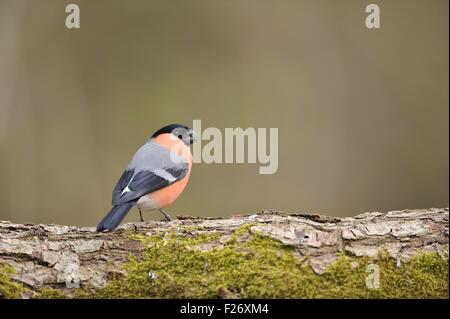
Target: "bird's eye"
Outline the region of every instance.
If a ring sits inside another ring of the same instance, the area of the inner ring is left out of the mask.
[[[182,139],[182,135],[178,135],[178,138],[181,139]]]

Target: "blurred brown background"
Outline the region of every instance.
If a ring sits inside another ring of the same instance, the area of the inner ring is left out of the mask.
[[[156,129],[173,121],[191,125],[193,119],[201,119],[204,127],[279,127],[279,169],[276,175],[259,175],[256,164],[195,164],[187,190],[168,211],[201,216],[224,216],[272,208],[293,212],[306,211],[347,217],[365,211],[448,206],[449,177],[448,0],[376,1],[381,9],[381,30],[370,30],[365,27],[365,6],[372,1],[334,0],[284,1],[197,1],[43,0],[0,0],[0,220],[94,226],[110,208],[111,190],[134,152]],[[65,6],[71,2],[79,4],[81,11],[81,30],[70,30],[65,27]],[[139,220],[134,210],[126,220]],[[159,218],[159,214],[149,213],[146,218]]]

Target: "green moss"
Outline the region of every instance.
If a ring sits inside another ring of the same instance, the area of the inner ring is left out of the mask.
[[[24,287],[20,283],[15,282],[11,279],[11,275],[14,274],[14,268],[8,265],[0,263],[0,298],[16,299],[21,298],[21,293],[25,291]]]
[[[66,299],[67,297],[64,293],[59,290],[51,288],[43,288],[32,298],[35,299]]]
[[[232,237],[224,245],[204,251],[197,248],[217,239],[217,235],[211,236],[203,234],[191,237],[182,237],[167,233],[152,236],[134,235],[146,247],[139,259],[133,258],[125,265],[126,277],[112,279],[106,288],[95,291],[85,287],[79,290],[77,296],[87,298],[448,298],[448,254],[442,257],[435,253],[419,254],[410,261],[398,267],[393,259],[381,254],[375,261],[364,258],[357,259],[342,255],[321,275],[315,274],[307,264],[298,260],[293,254],[294,250],[276,241],[257,234],[249,235],[247,226],[236,231]],[[380,275],[380,285],[378,289],[370,289],[366,287],[366,280],[371,274],[365,271],[371,262],[379,267]],[[149,279],[149,272],[155,273],[156,278]],[[250,236],[245,240],[239,240],[244,236]]]
[[[408,262],[398,266],[395,260],[382,253],[376,259],[372,260],[365,258],[358,258],[358,266],[352,266],[353,259],[347,256],[340,256],[336,262],[328,268],[318,281],[316,286],[321,293],[314,297],[333,298],[448,298],[448,252],[445,257],[440,256],[436,253],[420,253],[414,257]],[[379,269],[379,287],[370,289],[366,285],[366,280],[374,274],[373,269],[373,265]]]

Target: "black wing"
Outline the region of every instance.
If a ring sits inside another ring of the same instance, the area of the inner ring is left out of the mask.
[[[117,204],[120,199],[121,196],[123,191],[130,182],[132,177],[134,173],[134,169],[128,170],[128,169],[123,172],[123,173],[116,185],[113,191],[112,196],[112,204],[113,206]]]
[[[144,170],[131,177],[131,181],[123,187],[122,191],[114,198],[113,194],[113,205],[121,204],[124,203],[139,199],[143,195],[156,191],[172,184],[182,179],[187,173],[189,164],[185,163],[176,168],[169,168],[164,171],[168,174],[157,174],[154,172],[148,170]],[[123,191],[128,185],[128,190],[124,192]],[[169,173],[170,179],[166,178]],[[126,180],[127,176],[123,178]],[[124,172],[123,177],[126,172]]]

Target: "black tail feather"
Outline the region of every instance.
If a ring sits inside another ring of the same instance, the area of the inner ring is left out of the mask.
[[[118,227],[120,223],[124,218],[130,209],[134,206],[135,202],[125,202],[127,203],[120,204],[112,207],[110,211],[102,220],[98,225],[97,227],[97,231],[109,230],[113,230]]]

